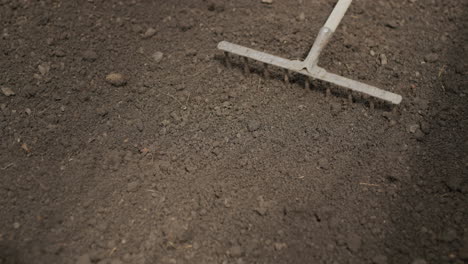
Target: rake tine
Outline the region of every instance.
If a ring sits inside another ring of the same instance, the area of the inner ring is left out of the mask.
[[[263,63],[263,65],[264,75],[265,79],[269,79],[270,76],[268,68],[268,64],[267,63]]]
[[[228,52],[224,52],[225,62],[228,69],[231,69],[231,64],[229,54]]]
[[[284,72],[284,81],[286,85],[289,85],[290,83],[290,74],[289,70],[285,69]]]
[[[306,90],[310,90],[310,79],[311,78],[307,77],[305,79],[305,88]]]
[[[370,98],[369,104],[370,110],[374,110],[375,108],[375,104],[373,100],[371,99]]]
[[[241,57],[242,59],[241,58],[243,65],[243,67],[244,75],[247,76],[250,74],[250,70],[248,62],[248,59],[245,57]]]
[[[328,87],[327,86],[325,96],[327,97],[331,97],[331,89]]]

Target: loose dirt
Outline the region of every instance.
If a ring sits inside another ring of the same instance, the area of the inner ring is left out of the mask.
[[[395,109],[379,104],[371,111],[368,100],[355,95],[353,104],[348,101],[347,92],[332,86],[332,96],[324,96],[328,84],[314,81],[307,91],[300,76],[293,76],[291,85],[284,85],[278,71],[273,70],[271,79],[263,78],[257,65],[251,65],[253,73],[244,77],[238,60],[229,70],[216,46],[219,41],[226,40],[287,58],[304,58],[336,0],[276,1],[268,5],[259,0],[121,1],[0,0],[0,137],[0,263],[142,264],[147,263],[414,263],[464,263],[468,258],[468,53],[468,2],[460,0],[436,0],[355,1],[319,63],[330,71],[401,94],[405,101]]]

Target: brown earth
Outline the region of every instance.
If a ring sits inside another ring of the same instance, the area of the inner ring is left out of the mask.
[[[271,5],[249,0],[121,1],[0,0],[1,37],[0,42],[0,125],[0,263],[75,263],[79,264],[158,263],[462,263],[468,259],[468,41],[468,1],[459,0],[356,0],[320,61],[330,71],[400,93],[404,103],[393,110],[381,103],[372,111],[367,100],[355,95],[355,103],[348,103],[346,92],[331,86],[334,95],[326,98],[323,91],[329,84],[314,82],[311,90],[305,90],[301,76],[295,76],[291,85],[286,87],[276,69],[274,79],[264,79],[256,66],[253,74],[243,77],[241,67],[226,68],[216,43],[226,40],[289,58],[303,58],[336,0],[294,1],[275,0]]]

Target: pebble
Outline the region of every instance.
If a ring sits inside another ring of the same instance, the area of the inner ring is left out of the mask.
[[[305,13],[303,12],[301,12],[298,17],[298,21],[304,21],[305,19]]]
[[[20,227],[20,223],[16,222],[13,224],[14,229],[19,229]]]
[[[50,67],[47,63],[43,63],[39,65],[38,64],[38,69],[41,74],[41,75],[45,75],[49,72],[50,68]]]
[[[275,243],[274,246],[275,250],[279,251],[283,249],[287,248],[287,244],[285,243]]]
[[[420,125],[418,124],[412,124],[408,126],[407,131],[414,134],[420,127]]]
[[[148,39],[146,38],[150,38],[155,35],[157,31],[156,30],[156,29],[150,27],[150,28],[147,29],[143,35],[143,38]]]
[[[435,53],[431,53],[427,55],[424,58],[425,61],[429,63],[433,63],[438,61],[439,59],[439,55]]]
[[[111,73],[106,76],[106,81],[112,85],[118,87],[126,85],[127,82],[125,77],[122,74],[118,73]]]
[[[10,96],[14,96],[15,94],[15,93],[11,88],[7,87],[1,87],[1,90],[4,95],[8,97]]]
[[[272,4],[273,2],[273,0],[261,0],[262,3],[268,4]]]
[[[77,259],[76,264],[92,264],[90,256],[87,254],[85,254],[81,256]]]
[[[346,241],[348,249],[352,252],[356,252],[360,249],[362,244],[362,240],[361,237],[356,234],[350,233],[352,234],[349,234]]]
[[[324,158],[321,158],[318,160],[318,164],[319,168],[323,169],[328,170],[330,167],[328,159]]]
[[[25,111],[25,112],[27,115],[31,115],[32,111],[30,108],[26,108]]]
[[[394,29],[398,28],[398,23],[395,21],[390,21],[386,23],[385,26],[387,26],[389,28]]]
[[[129,192],[133,192],[137,191],[137,190],[139,186],[139,182],[137,181],[132,182],[128,183],[127,187],[127,191]]]
[[[372,258],[372,263],[375,264],[387,264],[388,260],[386,256],[382,255],[378,255]]]
[[[162,52],[158,51],[156,52],[152,55],[153,60],[157,63],[161,62],[161,61],[163,58],[164,54]]]
[[[255,120],[251,120],[249,121],[248,122],[247,127],[249,132],[253,132],[258,130],[259,129],[261,124],[260,123],[259,121]]]
[[[82,55],[82,59],[86,61],[93,62],[97,60],[98,56],[96,52],[92,50],[88,50],[84,51]]]
[[[385,54],[380,54],[380,61],[381,65],[386,65],[388,64],[388,60]]]

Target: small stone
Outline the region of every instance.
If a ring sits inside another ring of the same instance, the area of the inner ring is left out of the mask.
[[[232,246],[228,251],[229,255],[233,257],[241,257],[243,252],[241,247],[238,245],[234,245],[236,246]]]
[[[93,62],[97,60],[98,56],[96,52],[92,50],[86,50],[82,55],[82,59],[86,61]]]
[[[156,52],[152,55],[153,60],[157,63],[161,62],[161,61],[163,58],[164,54],[162,52],[158,51]]]
[[[267,213],[267,208],[265,207],[260,207],[256,208],[253,210],[261,216],[265,216]]]
[[[85,254],[81,256],[77,259],[76,264],[92,264],[90,256],[87,254]]]
[[[251,132],[257,131],[260,127],[260,125],[261,125],[259,121],[255,120],[250,120],[247,125],[248,131]]]
[[[321,158],[318,160],[318,164],[319,168],[327,170],[330,168],[329,161],[325,158]]]
[[[25,111],[25,112],[27,115],[31,115],[32,111],[30,108],[26,108]]]
[[[304,21],[305,19],[305,13],[303,12],[301,12],[298,17],[298,21]]]
[[[424,259],[418,258],[419,259],[415,259],[412,263],[413,264],[427,264],[427,263]]]
[[[351,233],[347,238],[346,242],[347,244],[347,246],[350,251],[355,253],[356,252],[361,248],[362,242],[361,237],[356,234]]]
[[[395,21],[389,21],[384,25],[389,28],[394,29],[398,28],[398,23]]]
[[[387,264],[388,260],[386,256],[382,255],[378,255],[372,258],[372,260],[373,264]]]
[[[66,55],[65,51],[62,50],[62,49],[58,49],[54,51],[54,55],[57,57],[65,57]]]
[[[385,54],[380,54],[380,62],[382,66],[385,65],[387,65],[388,64],[388,60]]]
[[[112,85],[117,87],[124,86],[127,82],[125,78],[122,74],[118,73],[111,73],[106,76],[106,81]]]
[[[415,131],[418,131],[420,127],[420,125],[418,124],[412,124],[408,126],[407,131],[413,134],[417,132]]]
[[[139,187],[139,182],[137,181],[132,182],[128,183],[127,187],[127,191],[129,192],[133,192],[137,191],[137,190]]]
[[[143,38],[148,39],[146,38],[150,38],[155,35],[157,31],[156,30],[156,29],[150,27],[150,28],[147,29],[143,35]]]
[[[371,56],[375,56],[376,54],[377,53],[373,50],[370,50],[370,54]]]
[[[273,2],[273,0],[261,0],[261,3],[268,4],[272,4]]]
[[[7,87],[1,87],[1,90],[4,95],[8,97],[10,96],[14,96],[15,94],[15,93],[11,88]]]
[[[41,74],[42,75],[44,76],[45,75],[49,72],[50,68],[50,64],[49,66],[47,63],[43,63],[39,65],[38,64],[38,69]]]
[[[425,61],[429,63],[433,63],[438,61],[439,59],[439,55],[435,53],[431,53],[427,55],[424,58]]]
[[[19,229],[20,227],[20,223],[16,222],[13,224],[14,229]]]
[[[275,243],[274,246],[275,250],[279,251],[283,249],[287,248],[287,244],[285,243]]]

